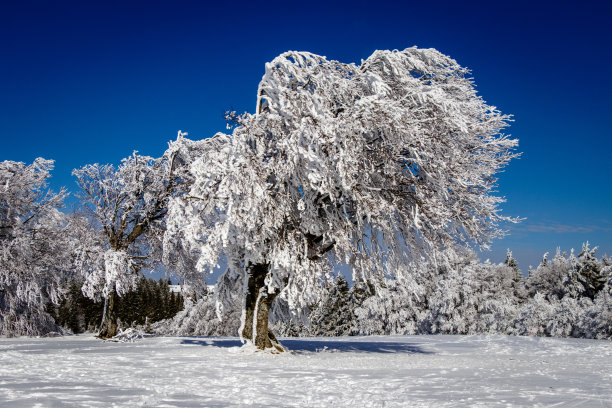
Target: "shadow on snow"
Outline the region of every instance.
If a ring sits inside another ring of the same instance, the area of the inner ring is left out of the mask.
[[[419,354],[433,354],[433,352],[425,350],[417,345],[403,342],[357,341],[343,341],[320,339],[315,340],[305,339],[282,339],[280,343],[291,352],[295,353],[314,352],[351,352],[374,353],[396,353]],[[181,340],[182,345],[196,345],[226,348],[237,347],[243,346],[239,339],[196,338],[190,338]]]

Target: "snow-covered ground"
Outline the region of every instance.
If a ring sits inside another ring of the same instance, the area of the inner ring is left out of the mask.
[[[348,407],[535,406],[612,407],[612,342],[605,341],[496,336],[395,336],[287,339],[282,342],[292,351],[278,356],[243,350],[238,340],[231,338],[179,337],[150,337],[131,343],[102,342],[89,334],[59,338],[30,338],[0,339],[0,407],[223,407],[227,406],[306,407]]]

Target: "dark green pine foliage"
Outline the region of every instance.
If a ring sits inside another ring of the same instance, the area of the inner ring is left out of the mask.
[[[329,293],[313,311],[311,318],[311,334],[318,336],[338,336],[357,335],[359,330],[356,323],[355,309],[374,293],[372,286],[366,283],[356,283],[350,288],[345,278],[340,274],[336,281],[336,285],[331,289]]]
[[[139,289],[141,289],[143,284],[147,278],[141,277],[138,282],[136,291],[129,292],[118,298],[116,308],[118,316],[118,320],[120,321],[120,326],[130,326],[134,324],[141,324],[143,307],[147,305],[144,303]]]
[[[69,329],[74,333],[79,333],[96,330],[102,319],[103,303],[96,303],[92,300],[83,296],[81,289],[83,281],[72,281],[65,289],[65,293],[59,305],[50,305],[48,311],[55,320],[57,324]]]
[[[138,282],[136,290],[119,297],[117,301],[117,313],[121,328],[146,324],[170,318],[183,309],[183,298],[181,294],[170,293],[169,281],[161,279],[157,281],[141,277]],[[101,323],[103,308],[103,302],[96,303],[84,296],[81,291],[82,281],[73,281],[67,286],[64,297],[58,306],[50,305],[48,310],[58,324],[69,329],[74,333],[81,333],[87,331],[96,331]]]
[[[177,314],[179,312],[183,310],[184,306],[184,299],[181,293],[178,293],[174,294],[174,305],[172,310],[172,314],[173,316]]]
[[[318,309],[313,324],[314,334],[320,336],[342,336],[350,334],[353,320],[353,316],[349,301],[349,289],[347,281],[341,276],[337,276],[336,284],[331,290],[327,297],[323,300]]]
[[[589,242],[583,245],[582,250],[578,257],[577,274],[577,280],[581,283],[584,290],[582,295],[588,297],[593,300],[598,293],[602,290],[607,281],[607,277],[605,272],[604,263],[598,260],[595,255],[596,247],[592,249],[589,248]]]
[[[513,256],[512,252],[508,248],[506,258],[504,262],[508,267],[512,269],[513,273],[512,282],[513,292],[519,303],[523,303],[527,299],[527,294],[525,286],[525,281],[520,270],[518,266],[517,260]]]
[[[155,284],[154,291],[154,303],[152,312],[152,317],[151,322],[163,320],[167,314],[168,301],[169,293],[168,282],[161,279]]]
[[[148,324],[173,317],[177,312],[183,309],[183,297],[179,294],[176,295],[170,292],[170,281],[162,279],[158,281],[141,277],[137,285],[136,291],[127,294],[119,298],[118,305],[118,310],[119,318],[123,326],[130,326]]]

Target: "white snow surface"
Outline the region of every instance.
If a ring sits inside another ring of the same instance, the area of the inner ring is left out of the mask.
[[[134,343],[103,342],[88,334],[56,338],[0,338],[0,406],[5,407],[259,407],[442,407],[473,406],[477,407],[516,406],[612,407],[612,343],[608,341],[500,336],[392,336],[282,339],[291,352],[276,355],[268,354],[241,347],[238,339],[215,337],[146,337]]]

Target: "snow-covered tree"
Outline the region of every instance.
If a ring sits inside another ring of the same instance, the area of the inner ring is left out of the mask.
[[[602,290],[607,282],[606,269],[603,261],[598,260],[595,254],[597,247],[591,249],[588,242],[582,245],[582,250],[577,259],[577,278],[584,289],[584,291],[581,295],[590,298],[592,301],[601,289]]]
[[[419,333],[422,329],[421,325],[436,285],[439,281],[441,273],[435,263],[421,256],[421,259],[415,259],[409,265],[393,270],[393,279],[389,279],[381,285],[377,285],[372,292],[359,303],[355,309],[358,330],[358,334],[367,335],[398,334],[406,335]]]
[[[548,252],[544,255],[542,260],[538,267],[534,270],[530,270],[528,278],[526,280],[526,286],[529,298],[534,298],[536,293],[540,293],[546,298],[550,299],[553,296],[560,300],[568,290],[567,285],[564,285],[564,281],[569,272],[575,269],[576,265],[576,258],[573,253],[573,249],[569,257],[558,248],[554,257],[552,260],[548,260]]]
[[[327,295],[314,307],[310,316],[311,329],[310,331],[313,335],[322,336],[345,336],[353,334],[355,320],[354,311],[354,305],[351,301],[351,295],[348,283],[342,275],[338,275],[334,284],[330,289]]]
[[[519,314],[514,322],[514,326],[511,330],[511,334],[535,336],[547,336],[547,327],[552,318],[559,303],[558,299],[554,297],[547,299],[543,293],[535,292],[533,297],[531,297],[522,307]]]
[[[377,289],[376,295],[367,298],[360,306],[355,309],[355,316],[357,332],[362,335],[384,335],[399,334],[403,335],[412,334],[416,334],[418,330],[419,315],[421,310],[414,304],[414,300],[419,298],[413,293],[411,293],[395,281],[390,281],[386,286]]]
[[[448,334],[507,333],[518,313],[520,300],[515,294],[516,288],[514,284],[515,270],[507,265],[479,261],[473,251],[456,248],[446,250],[434,259],[424,259],[411,265],[400,275],[401,279],[389,279],[382,288],[377,288],[375,295],[368,298],[356,311],[358,318],[360,334],[427,334],[431,333]]]
[[[198,300],[185,299],[184,305],[184,309],[180,311],[172,318],[155,323],[151,325],[151,331],[156,334],[167,335],[190,336],[235,336],[240,324],[240,307],[226,311],[222,319],[218,319],[215,295],[209,294],[196,299]]]
[[[103,250],[90,258],[89,268],[84,268],[86,279],[83,289],[84,294],[93,299],[105,298],[105,311],[99,334],[101,338],[113,337],[117,332],[116,296],[120,296],[134,289],[137,282],[138,270],[151,260],[149,255],[156,240],[151,236],[146,239],[147,234],[161,236],[168,200],[171,196],[183,194],[188,188],[190,175],[186,170],[193,157],[199,154],[198,148],[203,143],[187,140],[180,131],[178,139],[170,144],[169,148],[161,158],[155,159],[151,157],[135,154],[123,160],[119,166],[94,164],[75,169],[73,173],[82,192],[81,197],[84,203],[100,226],[104,235]],[[180,267],[180,262],[176,261],[171,266]]]
[[[403,51],[377,51],[359,65],[343,63],[305,52],[286,52],[268,63],[259,86],[255,114],[233,115],[237,126],[231,135],[218,134],[209,141],[216,146],[191,165],[195,180],[190,194],[171,200],[167,240],[171,243],[178,234],[200,249],[199,269],[212,268],[224,258],[230,267],[228,273],[244,276],[244,305],[240,336],[261,349],[277,345],[268,329],[268,314],[272,303],[282,290],[290,306],[296,308],[315,303],[320,279],[329,279],[334,265],[348,263],[356,281],[385,277],[416,256],[461,242],[477,242],[484,245],[501,234],[497,223],[503,220],[497,205],[504,200],[491,194],[496,184],[495,176],[516,154],[512,151],[518,142],[501,134],[509,118],[482,100],[475,90],[468,71],[452,59],[432,49],[409,48]]]
[[[0,335],[38,335],[57,329],[52,319],[45,311],[45,306],[49,301],[57,303],[61,294],[60,286],[65,275],[71,268],[70,243],[64,232],[68,222],[59,210],[67,193],[62,189],[58,194],[47,190],[47,181],[53,168],[53,161],[39,158],[29,165],[20,162],[8,161],[0,162]]]
[[[514,323],[513,333],[562,337],[608,338],[612,332],[610,325],[610,309],[609,282],[611,268],[606,259],[598,260],[595,255],[596,248],[591,249],[586,242],[577,258],[571,249],[569,256],[558,249],[554,258],[548,261],[546,255],[537,269],[531,271],[527,283],[529,298],[523,306],[520,314]]]
[[[537,291],[549,299],[552,295],[561,300],[565,296],[576,298],[587,297],[593,300],[597,294],[604,286],[607,280],[606,269],[603,261],[596,258],[595,253],[597,247],[591,249],[586,242],[577,258],[572,248],[569,256],[558,249],[554,258],[548,261],[546,254],[537,269],[531,271],[526,281],[528,293],[532,299]]]
[[[607,258],[602,259],[603,269],[601,273],[607,275],[607,281],[601,290],[597,294],[591,307],[587,308],[581,317],[575,334],[581,337],[601,339],[608,339],[612,340],[612,266]]]
[[[486,319],[481,315],[481,309],[495,297],[490,292],[495,289],[500,290],[502,285],[495,285],[490,282],[494,277],[490,264],[481,264],[473,252],[459,253],[449,250],[445,259],[438,263],[439,274],[436,287],[429,295],[428,302],[428,308],[424,326],[427,327],[427,332],[445,334],[473,334],[487,329]]]
[[[524,280],[516,259],[514,257],[511,250],[508,248],[504,264],[508,267],[512,269],[513,275],[512,284],[514,295],[519,301],[523,301],[527,295]]]

